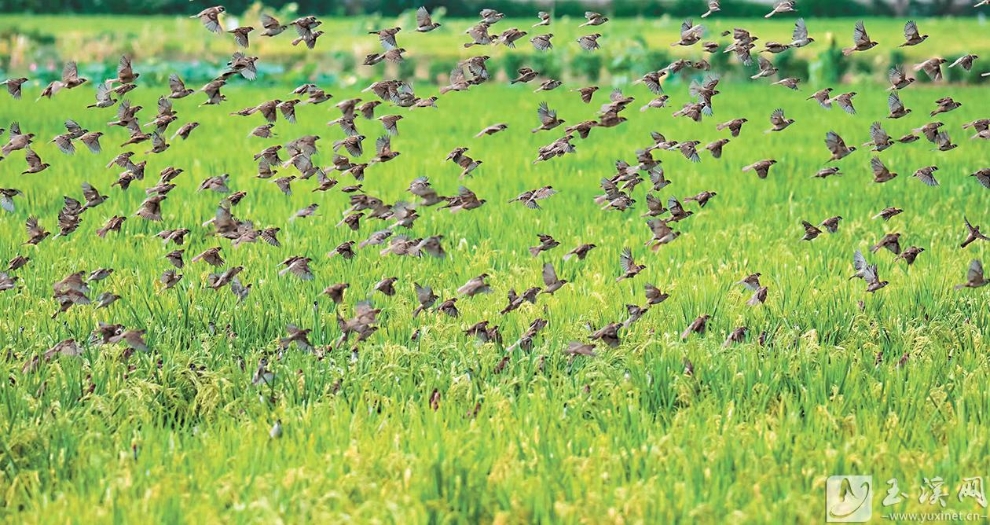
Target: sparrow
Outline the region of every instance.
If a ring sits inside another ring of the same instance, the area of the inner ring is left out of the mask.
[[[964,217],[965,225],[967,229],[967,233],[966,237],[960,246],[960,248],[965,248],[977,240],[990,241],[990,237],[987,236],[980,231],[980,226],[973,226],[968,220],[968,218]]]
[[[901,247],[899,241],[901,234],[896,232],[887,234],[876,244],[871,247],[870,251],[874,253],[880,249],[885,248],[896,255],[901,254]]]
[[[899,208],[893,207],[887,207],[882,210],[877,214],[872,217],[874,219],[881,218],[885,221],[887,221],[891,218],[903,212],[904,210]]]
[[[986,286],[990,281],[985,278],[981,261],[977,259],[971,260],[971,262],[967,272],[967,281],[962,284],[956,285],[954,289],[971,288],[976,288]]]
[[[628,248],[624,248],[620,256],[620,266],[624,273],[615,279],[617,282],[634,277],[647,267],[643,264],[638,265],[636,264],[630,249]]]
[[[692,321],[680,336],[681,340],[686,340],[692,333],[696,333],[703,335],[706,329],[706,324],[710,317],[710,314],[702,314]]]
[[[871,40],[866,31],[865,26],[862,20],[861,20],[856,23],[853,34],[853,41],[854,45],[851,47],[843,49],[843,55],[848,56],[857,51],[865,51],[871,49],[879,44]]]

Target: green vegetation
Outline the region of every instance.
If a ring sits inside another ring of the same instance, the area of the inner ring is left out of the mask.
[[[818,523],[823,513],[825,477],[834,474],[872,474],[877,493],[894,476],[912,496],[896,510],[929,511],[917,498],[923,477],[943,476],[954,488],[963,477],[988,475],[990,404],[986,334],[990,288],[954,290],[974,257],[989,263],[987,242],[961,249],[964,216],[989,229],[988,191],[967,175],[990,164],[988,141],[971,141],[960,125],[981,116],[985,88],[921,84],[900,91],[910,117],[887,121],[886,88],[869,80],[883,69],[900,26],[881,22],[874,37],[885,45],[862,58],[880,63],[871,75],[851,76],[858,115],[823,109],[807,98],[818,85],[793,91],[761,81],[720,84],[713,115],[699,124],[662,110],[636,111],[653,96],[641,85],[624,87],[635,98],[626,123],[575,140],[576,153],[533,165],[537,148],[561,136],[557,131],[535,133],[537,104],[545,99],[570,124],[594,117],[607,88],[586,106],[570,91],[581,83],[534,95],[535,86],[492,82],[440,97],[437,109],[379,108],[377,115],[401,113],[396,160],[368,168],[363,190],[387,202],[414,201],[406,189],[415,177],[428,176],[441,195],[453,195],[462,183],[489,202],[463,214],[423,207],[410,236],[444,235],[445,259],[379,256],[380,245],[359,249],[353,261],[325,257],[339,242],[364,239],[387,224],[366,217],[357,232],[336,225],[349,200],[339,189],[313,194],[314,180],[295,181],[291,197],[256,175],[252,154],[307,134],[319,134],[319,165],[330,165],[330,145],[344,135],[326,122],[340,116],[333,103],[357,95],[365,82],[331,88],[332,103],[297,107],[298,124],[278,120],[272,140],[246,136],[263,119],[228,114],[273,98],[287,98],[293,86],[271,77],[225,89],[226,103],[200,108],[202,93],[175,102],[180,123],[201,122],[188,140],[174,139],[166,152],[147,156],[147,143],[127,148],[148,159],[147,178],[125,191],[111,186],[121,169],[104,167],[128,135],[107,125],[116,110],[82,109],[94,99],[90,85],[35,102],[40,86],[26,86],[24,101],[0,95],[0,116],[37,135],[35,150],[52,168],[24,177],[21,151],[0,162],[0,187],[21,189],[14,213],[0,212],[0,256],[31,256],[15,289],[0,293],[0,516],[13,523],[481,522]],[[657,153],[672,184],[658,194],[683,198],[707,189],[719,195],[675,227],[684,235],[654,253],[646,248],[645,183],[632,192],[638,204],[627,213],[598,209],[599,180],[614,174],[614,163],[651,144],[650,130],[679,141],[727,138],[714,125],[741,116],[750,121],[717,160],[705,152],[695,165],[675,151]],[[867,147],[838,162],[843,176],[811,179],[829,157],[823,137],[831,129],[858,147],[878,119],[895,139],[926,123],[935,100],[950,94],[963,108],[938,116],[959,147],[943,154],[923,139],[878,154],[899,178],[873,184]],[[137,72],[153,65],[152,26],[175,28],[161,45],[193,50],[210,36],[190,22],[96,20],[54,44],[59,56],[77,58],[90,34],[126,26],[135,36],[122,43],[108,38],[107,58],[132,45]],[[259,227],[280,226],[281,248],[259,242],[235,247],[207,234],[220,194],[195,190],[203,179],[229,172],[231,190],[248,192],[233,213]],[[627,318],[625,304],[643,304],[646,282],[672,295],[625,331],[617,349],[599,345],[597,357],[563,355],[569,341],[587,341],[588,328]],[[346,318],[364,298],[380,309],[379,330],[352,356],[349,348],[328,348],[340,333],[324,286],[351,283],[339,310]],[[105,204],[86,212],[76,233],[25,247],[24,221],[33,214],[53,233],[65,194],[80,199],[83,181],[111,196]],[[77,305],[53,320],[52,284],[77,270],[116,269],[92,290],[124,297],[106,310]],[[485,271],[494,293],[459,300],[460,319],[430,310],[413,320],[413,281],[432,286],[442,300]],[[245,301],[205,286],[212,268],[190,257],[217,245],[253,290]],[[50,141],[68,118],[105,133],[103,154],[62,155]],[[184,278],[173,290],[159,292],[158,277],[169,267],[158,231],[189,227]],[[146,330],[150,352],[125,356],[125,346],[85,344],[100,320]],[[186,169],[162,205],[164,221],[154,224],[132,216],[166,165]],[[502,317],[507,292],[540,285],[543,263],[552,262],[566,287]],[[910,54],[961,53],[965,44],[948,36],[973,22],[925,21],[931,41]],[[867,248],[892,230],[926,250],[910,268],[885,250],[870,255]],[[859,248],[891,284],[872,295],[852,275],[852,253]],[[452,33],[408,36],[410,55],[441,56],[461,38]],[[274,352],[289,323],[311,329],[317,355],[290,347],[280,360]],[[149,122],[164,83],[142,80],[128,98],[145,107],[141,122]],[[466,181],[444,156],[460,145],[485,162]],[[313,281],[278,275],[280,261],[292,255],[312,256]],[[481,344],[461,331],[484,318],[499,326],[506,344]],[[747,307],[749,292],[734,283],[755,271],[769,288],[766,305]],[[838,231],[805,243],[801,220],[818,223],[833,214],[845,217]],[[505,351],[537,316],[550,320],[530,351]],[[523,191],[550,184],[559,191],[534,210],[507,201]],[[648,267],[638,277],[615,283],[624,246]],[[78,24],[78,20],[3,18],[25,31]],[[82,356],[43,358],[46,350],[68,337],[81,343]],[[252,372],[266,354],[276,376],[272,387],[252,387]],[[665,33],[646,33],[649,48],[667,50],[676,21],[659,21]],[[777,106],[797,122],[782,133],[763,134]],[[684,327],[700,314],[712,314],[706,334],[679,339]],[[740,168],[765,157],[779,160],[765,181]],[[792,23],[759,21],[753,32],[786,38]],[[358,119],[368,160],[381,123]],[[94,232],[113,214],[129,216],[120,231],[99,239]],[[562,261],[563,253],[585,241],[599,245],[584,261]],[[809,22],[814,37],[827,29],[848,37],[850,22]],[[909,175],[934,163],[941,185],[932,189]],[[372,20],[328,21],[352,34],[384,24]],[[532,258],[537,233],[552,234],[562,245]],[[689,100],[685,81],[665,85],[675,109]],[[723,349],[726,334],[740,325],[751,329],[747,341]],[[394,297],[371,292],[375,281],[399,276]],[[215,64],[234,47],[226,40],[203,53]],[[288,222],[294,211],[319,202],[317,216]],[[888,222],[870,218],[888,205],[906,210]],[[284,40],[251,51],[264,59],[284,48]],[[473,135],[499,121],[507,131],[479,139]],[[624,22],[609,29],[628,34],[648,22]],[[276,418],[285,426],[282,439],[268,438]],[[949,507],[979,511],[951,494]],[[617,51],[605,40],[606,70]],[[436,411],[429,404],[434,389],[441,395]]]
[[[12,15],[0,18],[0,68],[15,73],[24,73],[33,62],[47,81],[60,75],[60,60],[77,60],[93,75],[113,75],[120,53],[127,52],[143,63],[146,72],[163,82],[173,70],[206,82],[218,70],[202,67],[201,60],[219,69],[227,62],[233,37],[210,34],[194,19],[163,17],[76,17]],[[530,33],[512,51],[501,46],[483,50],[493,58],[489,68],[500,72],[520,62],[538,60],[571,77],[587,78],[591,72],[620,82],[662,67],[679,58],[696,58],[697,48],[669,47],[677,39],[682,19],[667,17],[626,19],[611,21],[601,40],[602,50],[594,54],[603,64],[595,72],[587,69],[588,54],[580,50],[574,40],[592,30],[576,27],[584,18],[560,18],[549,28],[533,28],[534,18],[502,20],[492,31],[515,26]],[[273,67],[279,74],[260,79],[269,82],[303,82],[313,80],[347,83],[380,78],[382,67],[359,66],[365,55],[381,48],[367,32],[393,26],[409,27],[414,21],[412,11],[396,17],[326,18],[320,28],[329,35],[319,40],[316,53],[292,44],[288,33],[274,40],[251,34],[251,54],[261,57],[259,67]],[[444,25],[429,34],[401,33],[413,79],[432,82],[448,73],[457,61],[480,53],[478,46],[466,50],[462,44],[470,40],[463,32],[477,21],[468,19],[448,19],[437,17]],[[903,39],[903,20],[868,19],[869,34],[883,46],[876,52],[838,59],[837,70],[852,77],[886,81],[886,71],[893,63],[911,66],[934,56],[932,46],[896,47]],[[819,70],[813,66],[822,61],[833,41],[837,47],[850,46],[855,19],[805,19],[816,44],[776,56],[788,75],[811,79]],[[990,57],[990,39],[956,37],[986,30],[982,23],[969,19],[937,18],[919,20],[920,27],[938,44],[937,53],[950,61],[969,53]],[[726,46],[731,40],[719,33],[741,26],[760,36],[757,49],[766,41],[790,42],[794,20],[735,19],[715,17],[703,20],[693,17],[708,30],[704,38]],[[743,68],[728,54],[704,55],[724,75],[748,78],[754,68]],[[990,68],[978,61],[970,73],[957,68],[946,72],[953,82],[986,82],[978,74]],[[551,53],[538,54],[528,42],[531,35],[553,32],[555,47]],[[242,25],[259,26],[260,7],[235,18]],[[296,17],[295,12],[276,13],[284,23]]]

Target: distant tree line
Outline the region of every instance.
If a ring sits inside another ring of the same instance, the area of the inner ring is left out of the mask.
[[[265,6],[280,10],[294,3],[299,13],[329,16],[372,14],[394,16],[422,5],[432,9],[443,7],[448,17],[467,18],[475,17],[482,8],[496,9],[511,17],[530,17],[540,10],[551,12],[556,16],[581,17],[587,9],[601,12],[615,17],[660,16],[665,14],[676,17],[698,16],[704,9],[704,0],[467,0],[453,1],[431,0],[273,0],[267,0]],[[186,0],[0,0],[0,12],[49,14],[62,13],[89,14],[193,14],[207,5],[221,4],[234,13],[241,13],[254,4],[255,0],[215,0],[190,2]],[[976,14],[970,5],[961,0],[800,0],[800,7],[803,17],[831,17],[877,15],[917,16],[955,14]],[[723,0],[720,16],[731,17],[763,16],[767,9],[767,2],[739,0]]]

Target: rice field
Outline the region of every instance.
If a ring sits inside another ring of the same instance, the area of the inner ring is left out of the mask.
[[[296,124],[279,119],[271,139],[248,136],[265,119],[229,113],[289,94],[295,85],[265,77],[225,87],[225,103],[202,107],[202,92],[174,102],[179,124],[200,122],[188,139],[169,138],[166,151],[148,155],[149,142],[121,148],[127,131],[109,126],[116,109],[88,109],[99,81],[35,102],[42,86],[27,84],[22,101],[0,95],[0,120],[36,135],[34,149],[52,167],[26,176],[20,150],[0,161],[0,187],[21,189],[13,212],[0,211],[0,259],[30,257],[13,288],[0,293],[0,514],[6,522],[317,523],[810,523],[823,521],[826,477],[837,474],[870,474],[880,495],[891,477],[913,496],[888,511],[921,512],[934,508],[917,498],[925,478],[941,476],[954,488],[966,477],[989,475],[988,287],[958,290],[972,259],[989,260],[986,241],[961,248],[967,220],[990,228],[990,192],[969,175],[990,165],[990,144],[961,125],[986,115],[985,87],[925,83],[899,91],[910,116],[889,120],[886,86],[863,77],[835,91],[857,91],[855,116],[805,99],[825,85],[805,84],[795,92],[763,80],[720,83],[713,114],[698,123],[671,114],[689,101],[687,81],[675,78],[664,86],[672,108],[640,110],[653,96],[644,86],[610,78],[588,105],[570,90],[587,85],[576,79],[553,91],[534,93],[537,83],[492,82],[440,96],[435,108],[378,107],[376,115],[402,114],[392,145],[399,158],[369,166],[362,182],[335,171],[339,186],[315,193],[316,179],[294,180],[287,196],[269,179],[258,178],[255,153],[306,135],[318,135],[316,164],[331,166],[333,142],[344,138],[334,103],[353,97],[374,98],[363,83],[324,87],[335,99],[323,105],[298,105]],[[407,189],[417,177],[428,177],[439,195],[453,196],[463,184],[487,202],[463,213],[421,205],[413,228],[394,230],[413,239],[441,235],[446,257],[380,255],[388,243],[357,248],[351,260],[326,255],[343,242],[365,240],[392,223],[364,216],[355,230],[339,224],[350,206],[349,184],[388,204],[418,201]],[[648,180],[629,193],[636,202],[628,211],[606,210],[594,199],[620,159],[636,164],[636,150],[653,145],[652,130],[676,141],[731,139],[717,160],[704,150],[695,164],[675,150],[654,152],[671,184],[654,193]],[[538,148],[558,139],[562,129],[532,133],[543,101],[570,125],[594,117],[613,86],[634,99],[621,126],[593,129],[572,154],[534,164]],[[228,173],[230,191],[247,193],[231,212],[258,228],[279,227],[279,247],[260,242],[238,245],[209,234],[222,194],[198,188],[202,180]],[[958,147],[941,153],[926,139],[869,152],[869,125],[879,120],[894,140],[927,123],[936,99],[950,95],[963,107],[937,116]],[[51,286],[71,273],[113,268],[110,277],[90,284],[93,296],[109,291],[122,297],[107,308],[79,304],[60,314]],[[652,252],[645,213],[647,193],[678,198],[693,215],[672,225],[682,235]],[[588,342],[592,330],[630,317],[626,305],[644,305],[647,282],[671,295],[621,331],[617,347],[598,343],[593,356],[565,354],[570,341]],[[442,302],[483,272],[493,293],[458,298],[456,318],[430,308],[417,316],[414,283],[430,286]],[[65,155],[52,143],[67,118],[104,133],[102,153]],[[251,292],[244,300],[207,285],[216,268],[189,259],[215,245]],[[76,232],[56,237],[64,195],[81,200],[85,182],[110,198],[84,214]],[[133,216],[163,168],[183,168],[155,223]],[[367,341],[341,344],[337,316],[351,318],[364,300],[382,310]],[[148,352],[130,351],[126,344],[91,345],[90,335],[102,321],[144,331]],[[507,293],[545,285],[540,274],[548,262],[567,285],[503,315]],[[122,170],[106,163],[126,149],[147,162],[146,177],[125,190],[113,185]],[[140,82],[126,98],[143,107],[142,122],[150,121],[166,84]],[[861,250],[889,285],[873,294],[852,273],[854,251]],[[910,267],[887,250],[868,250],[890,232],[900,232],[902,245],[925,248]],[[177,248],[187,253],[182,281],[165,291],[158,278],[171,267],[163,255]],[[313,351],[279,346],[289,324],[310,330]],[[804,242],[804,219],[816,225],[835,214],[843,217],[837,232]],[[834,131],[859,150],[831,164],[824,135]],[[368,163],[383,125],[358,117],[356,126],[367,139],[360,160]],[[278,273],[290,256],[311,257],[312,281]],[[750,292],[736,282],[757,271],[768,292],[764,303],[749,307]],[[510,199],[547,184],[559,191],[532,210]],[[498,327],[504,341],[483,343],[463,331],[483,319]],[[458,146],[484,162],[468,176],[445,157]],[[53,235],[36,246],[24,245],[27,218],[34,215]],[[627,247],[645,270],[621,282],[620,253]],[[528,350],[514,344],[537,317],[548,321]],[[875,184],[869,160],[876,154],[898,178]],[[796,122],[782,132],[765,133],[778,106]],[[162,244],[160,230],[190,228],[185,245]],[[770,157],[778,161],[764,180],[742,167]],[[79,356],[45,354],[67,338],[79,342]],[[118,231],[99,238],[96,231],[113,215],[128,217]],[[910,174],[932,164],[940,185],[931,188]],[[749,119],[736,139],[715,125],[736,118]],[[350,283],[339,306],[321,292],[334,283]],[[552,235],[561,245],[533,256],[538,233]],[[702,313],[711,315],[704,333],[681,334]],[[582,260],[562,256],[583,242],[598,245]],[[950,509],[986,512],[951,492]],[[923,45],[932,51],[959,45],[944,34]],[[272,381],[252,381],[260,359],[267,359]],[[704,191],[718,192],[703,208],[684,199]],[[395,295],[374,291],[375,283],[395,276]],[[872,218],[887,206],[905,210],[888,221]],[[741,343],[722,344],[737,327],[749,328]],[[495,122],[508,124],[501,134],[474,136]],[[791,20],[759,24],[789,35]],[[813,178],[826,165],[839,166],[841,176]],[[313,217],[289,219],[310,204],[319,204]],[[416,94],[429,97],[436,87],[421,83]],[[934,28],[963,22],[931,21]],[[280,420],[281,438],[269,436]]]

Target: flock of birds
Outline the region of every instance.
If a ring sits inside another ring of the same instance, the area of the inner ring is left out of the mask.
[[[341,115],[328,124],[341,128],[345,137],[327,146],[312,134],[256,152],[259,178],[269,178],[287,195],[299,181],[314,180],[313,192],[327,192],[341,184],[334,171],[363,182],[366,170],[399,157],[389,138],[397,134],[402,114],[374,115],[389,104],[396,108],[437,107],[438,96],[420,97],[402,80],[380,80],[365,89],[377,98],[367,101],[355,97],[335,104]],[[170,92],[159,97],[155,117],[142,124],[137,114],[143,109],[125,98],[140,78],[128,55],[120,59],[117,76],[99,83],[92,108],[118,108],[109,128],[125,128],[130,136],[119,147],[151,143],[143,161],[128,149],[114,156],[106,166],[124,169],[113,185],[126,192],[132,183],[144,180],[149,157],[169,149],[171,140],[188,138],[200,124],[189,120],[166,138],[179,117],[171,101],[202,93],[206,98],[202,105],[219,105],[227,99],[220,91],[232,76],[256,79],[258,58],[235,51],[225,72],[198,90],[189,89],[175,73],[169,77]],[[677,142],[653,132],[651,144],[635,151],[636,162],[616,161],[616,174],[600,181],[603,194],[595,199],[603,210],[628,210],[634,207],[633,188],[647,182],[646,217],[652,251],[679,239],[675,224],[696,214],[674,196],[664,202],[657,194],[670,183],[655,152],[677,152],[696,163],[704,150],[717,159],[730,141],[739,137],[748,119],[736,119],[716,125],[729,136],[703,146],[696,140]],[[426,208],[436,206],[454,213],[478,209],[488,202],[463,185],[456,195],[440,196],[426,177],[418,177],[407,188],[417,203],[388,203],[368,193],[360,184],[341,186],[351,203],[339,225],[358,231],[361,221],[376,220],[390,223],[364,240],[347,240],[327,255],[351,260],[358,250],[380,245],[381,255],[445,257],[442,234],[415,238],[395,232],[410,229]],[[796,21],[791,42],[769,42],[757,50],[758,37],[739,27],[722,35],[733,38],[728,46],[705,40],[704,26],[684,21],[676,46],[697,46],[705,53],[732,53],[744,64],[757,66],[753,81],[777,75],[772,55],[814,43],[802,18]],[[615,89],[594,118],[568,126],[546,103],[539,104],[537,133],[563,129],[563,135],[537,150],[535,164],[575,152],[573,141],[588,138],[593,128],[619,126],[628,119],[622,114],[635,99]],[[205,178],[197,189],[224,194],[214,216],[195,234],[226,239],[231,247],[260,241],[279,247],[279,227],[258,228],[251,221],[238,218],[232,212],[246,192],[232,190],[229,174]],[[232,113],[238,116],[260,115],[266,122],[251,131],[251,135],[268,139],[279,117],[293,124],[297,109],[328,102],[333,96],[311,83],[291,91],[296,98],[268,100]],[[109,308],[120,296],[108,291],[91,298],[91,288],[114,273],[110,267],[88,272],[78,271],[51,285],[58,307],[53,318],[79,304]],[[645,304],[627,305],[628,317],[591,331],[587,341],[572,341],[564,351],[569,356],[594,356],[597,344],[619,345],[621,332],[670,296],[655,286],[644,282]],[[485,273],[457,288],[457,296],[441,298],[429,286],[413,283],[417,305],[412,317],[431,311],[458,318],[457,300],[491,292]],[[336,312],[340,336],[329,348],[351,347],[353,360],[357,358],[357,345],[377,331],[379,309],[361,300],[347,318]],[[894,141],[877,121],[870,127],[870,140],[861,147],[877,152],[925,138],[941,152],[956,148],[942,122],[933,121]],[[253,286],[242,282],[242,265],[224,269],[223,246],[218,245],[191,257],[191,263],[216,267],[203,285],[218,291],[226,287],[242,302]],[[86,211],[104,205],[109,196],[88,183],[82,184],[82,200],[67,196],[57,218],[58,238],[75,233]],[[503,45],[511,48],[529,33],[515,28],[491,32],[504,15],[486,8],[477,24],[468,29],[466,47]],[[148,221],[163,221],[162,208],[184,169],[170,166],[162,169],[156,183],[143,189],[148,196],[131,216]],[[692,81],[688,90],[692,99],[672,114],[699,122],[712,115],[720,77],[709,72],[703,81]],[[261,15],[261,37],[276,37],[292,27],[297,35],[291,44],[314,48],[322,33],[317,17],[301,17],[285,25],[270,15]],[[438,95],[469,89],[493,80],[485,65],[490,56],[478,55],[459,62]],[[640,110],[667,108],[662,79],[687,68],[710,72],[710,63],[700,56],[697,60],[680,59],[637,80],[657,96]],[[14,122],[1,152],[5,158],[22,151],[27,174],[41,173],[50,167],[34,149],[36,136]],[[101,322],[90,338],[89,344],[123,344],[126,354],[148,350],[143,331]],[[542,270],[543,285],[509,292],[503,316],[566,286],[549,261]],[[65,122],[66,132],[50,139],[63,153],[73,154],[78,143],[101,155],[105,131],[86,130],[71,120]],[[382,52],[367,55],[364,65],[402,61],[405,49],[398,44],[399,26],[370,32],[381,42]],[[911,115],[897,94],[915,81],[901,66],[890,69],[889,120]],[[889,285],[860,251],[853,256],[854,278],[863,279],[867,292],[874,293]],[[869,251],[888,250],[910,265],[925,249],[919,246],[902,247],[899,232],[886,234]],[[162,293],[181,281],[187,254],[179,247],[163,256],[169,267],[159,278]],[[42,89],[40,97],[51,97],[86,84],[73,61],[65,65],[62,77]],[[834,106],[855,115],[854,92],[836,93],[829,87],[807,97],[828,110]],[[370,159],[362,163],[365,136],[356,129],[359,117],[378,120],[384,128]],[[25,372],[58,355],[80,355],[83,346],[69,338],[24,363]],[[279,354],[293,344],[306,351],[324,352],[308,339],[310,331],[290,324],[279,344]],[[310,257],[298,255],[285,258],[279,275],[314,280]],[[17,255],[0,275],[0,291],[14,290],[31,257]],[[558,192],[550,185],[524,192],[511,200],[534,210]],[[738,282],[753,293],[747,304],[757,307],[767,299],[768,289],[757,272]],[[459,146],[446,157],[467,177],[483,163]],[[856,23],[846,55],[876,48],[862,21]],[[843,217],[834,216],[816,225],[804,220],[804,240],[811,241],[826,231],[835,234]],[[644,268],[627,248],[622,252],[616,281],[635,278]],[[484,319],[463,331],[469,336],[501,344],[499,328]],[[529,351],[548,321],[538,317],[510,347]],[[221,35],[224,7],[215,5],[195,15],[208,30]],[[834,162],[858,150],[830,130],[824,140]],[[973,259],[959,288],[976,288],[989,284],[980,261]],[[33,215],[26,220],[27,244],[38,246],[52,235]],[[156,235],[166,244],[182,245],[193,230],[176,224]],[[946,60],[935,56],[913,68],[940,82]],[[768,133],[782,132],[794,122],[781,108],[770,114]],[[927,38],[913,21],[905,24],[903,47],[923,44]],[[869,160],[877,184],[897,178],[877,155]],[[973,139],[990,140],[990,119],[980,118],[962,126],[975,132]],[[766,179],[777,160],[768,157],[741,168]],[[14,188],[0,188],[0,206],[12,213],[22,192]],[[264,356],[252,377],[254,385],[270,385],[274,377]],[[424,34],[439,27],[425,8],[418,9],[415,30]],[[115,214],[96,232],[101,238],[119,231],[128,216]],[[560,245],[551,235],[540,234],[530,253],[535,257]],[[238,47],[249,48],[253,26],[227,30]],[[350,283],[335,283],[322,292],[337,304],[342,304]],[[966,219],[963,246],[990,238]],[[912,175],[930,187],[938,184],[935,165],[920,168]],[[929,116],[956,110],[962,105],[948,96],[938,99]],[[374,292],[395,296],[400,279],[389,277],[373,285]],[[682,339],[705,331],[709,315],[701,314],[683,331]],[[599,48],[600,32],[579,37],[576,44],[590,53]],[[696,204],[698,214],[718,193],[709,190],[683,199]],[[553,50],[552,32],[529,38],[536,51]],[[3,82],[11,96],[19,100],[27,78],[10,78]],[[562,258],[583,260],[596,245],[588,242],[569,250]],[[541,78],[540,72],[523,66],[511,83],[529,83]],[[766,16],[796,11],[795,1],[778,1]],[[601,27],[610,19],[589,11],[582,26]],[[748,327],[738,327],[724,340],[726,346],[745,340]],[[947,66],[970,70],[978,56],[967,54]],[[319,167],[312,155],[330,148],[333,166]],[[600,88],[590,86],[573,90],[589,105]],[[480,138],[507,131],[507,124],[495,123],[476,134]],[[990,190],[990,167],[971,174],[979,184]],[[314,216],[318,203],[296,211],[289,221]],[[800,79],[780,78],[771,84],[798,91]],[[562,81],[546,78],[535,91],[557,90]],[[822,179],[839,174],[839,167],[827,166],[814,175]],[[904,210],[888,207],[875,217],[887,220]],[[541,11],[535,27],[550,26],[551,15]],[[702,19],[719,11],[719,1],[712,0]],[[496,372],[508,365],[511,352],[506,353]],[[429,403],[436,407],[440,396],[434,391]],[[281,169],[294,169],[293,175],[278,175]],[[693,373],[693,364],[685,361],[685,373]],[[763,345],[768,334],[761,332],[758,341]]]

